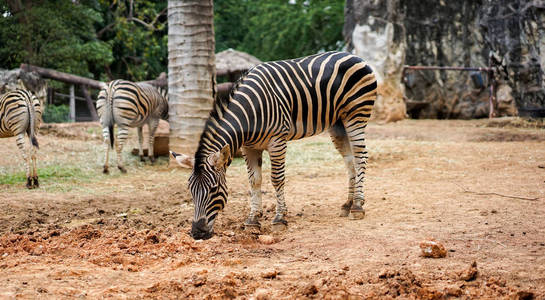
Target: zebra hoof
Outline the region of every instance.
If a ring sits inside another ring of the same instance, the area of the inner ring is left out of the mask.
[[[109,174],[109,170],[107,166],[104,166],[103,170],[103,174]]]
[[[26,186],[28,189],[33,189],[33,186],[32,177],[27,177],[27,181]]]
[[[260,222],[254,217],[249,217],[244,223],[244,229],[249,230],[251,230],[255,229],[260,230],[261,226]]]
[[[39,188],[39,184],[38,177],[34,177],[33,179],[34,181],[33,183],[35,188]]]
[[[154,156],[150,156],[149,159],[152,165],[153,164],[156,162],[156,158]]]
[[[282,231],[287,229],[288,222],[284,219],[283,218],[275,217],[275,218],[272,223],[272,230],[275,231]]]
[[[140,160],[141,162],[145,162],[145,157],[142,155],[140,155]]]
[[[341,211],[339,215],[341,217],[348,217],[350,213],[350,210],[348,209],[343,209],[345,208],[341,209]]]
[[[120,173],[125,173],[123,174],[127,173],[127,171],[124,167],[120,166],[118,166],[118,169],[122,172]]]
[[[350,210],[349,217],[350,220],[356,220],[363,219],[365,215],[365,211],[362,209],[360,210]]]

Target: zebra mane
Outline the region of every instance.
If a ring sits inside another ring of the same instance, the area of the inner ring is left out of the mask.
[[[229,92],[228,97],[216,97],[214,102],[213,107],[205,124],[203,132],[200,138],[197,150],[195,153],[195,170],[198,170],[198,166],[205,160],[207,154],[205,150],[204,140],[204,136],[207,129],[213,126],[214,120],[218,121],[224,115],[229,104],[232,98],[242,82],[246,77],[255,67],[255,66],[248,70],[241,74],[241,75],[235,82]]]

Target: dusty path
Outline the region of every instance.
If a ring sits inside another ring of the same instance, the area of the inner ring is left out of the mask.
[[[207,241],[194,242],[187,234],[193,208],[186,187],[188,170],[167,168],[164,159],[157,167],[141,164],[129,158],[129,175],[100,175],[101,145],[93,127],[81,129],[74,134],[50,134],[40,137],[42,170],[62,163],[63,167],[44,178],[41,189],[31,191],[23,190],[24,182],[0,185],[0,298],[73,298],[149,298],[306,298],[385,298],[392,297],[438,299],[442,297],[523,299],[530,295],[545,300],[545,169],[538,167],[545,164],[545,129],[514,128],[520,121],[491,122],[482,121],[406,121],[385,125],[371,124],[368,134],[370,157],[366,187],[366,218],[358,222],[337,217],[340,205],[345,200],[347,181],[343,164],[326,135],[289,144],[286,193],[290,213],[288,230],[280,233],[270,233],[269,223],[273,215],[273,192],[268,178],[269,166],[265,167],[264,202],[266,209],[263,233],[274,235],[276,242],[270,245],[261,243],[256,235],[242,230],[241,225],[247,212],[248,191],[244,163],[237,159],[228,172],[230,196],[228,205],[216,224],[216,236]],[[0,153],[0,172],[18,172],[15,141],[4,139]],[[431,259],[420,257],[419,243],[432,238],[444,244],[448,251],[447,258]],[[475,261],[479,272],[471,282],[463,280],[461,275]]]

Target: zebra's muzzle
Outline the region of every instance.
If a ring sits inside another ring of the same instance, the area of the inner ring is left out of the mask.
[[[213,231],[209,228],[205,219],[206,218],[202,218],[197,221],[192,223],[191,235],[194,239],[198,240],[201,239],[205,240],[211,238],[213,234]]]

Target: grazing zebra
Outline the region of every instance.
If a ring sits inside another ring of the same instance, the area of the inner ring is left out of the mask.
[[[36,152],[39,146],[36,136],[41,122],[42,108],[39,100],[29,91],[19,89],[6,93],[0,97],[0,138],[16,136],[16,141],[17,145],[21,151],[26,169],[27,182],[26,187],[30,189],[39,187],[39,184],[36,165]],[[30,141],[29,150],[25,149],[25,132],[28,136]]]
[[[141,161],[145,161],[142,145],[143,141],[142,128],[144,124],[148,124],[149,132],[149,142],[148,157],[152,163],[155,161],[153,143],[154,145],[154,135],[159,123],[159,119],[168,120],[168,98],[165,90],[160,90],[146,83],[135,83],[123,80],[114,80],[108,84],[108,86],[100,91],[97,100],[97,110],[103,130],[103,135],[105,146],[105,161],[103,169],[103,173],[108,174],[109,154],[109,149],[114,147],[114,124],[118,124],[118,129],[116,145],[118,168],[122,173],[126,173],[123,163],[121,152],[125,141],[128,135],[128,127],[137,127],[139,146],[139,153]]]
[[[277,199],[276,215],[272,222],[274,229],[283,228],[288,224],[285,218],[287,210],[284,198],[284,175],[287,141],[315,135],[328,130],[337,149],[343,157],[349,174],[349,188],[348,201],[342,205],[342,216],[359,219],[364,217],[364,178],[367,155],[364,137],[364,132],[376,98],[376,80],[372,70],[361,58],[344,52],[328,52],[296,59],[263,63],[250,70],[236,83],[227,101],[217,101],[205,126],[194,158],[183,156],[176,159],[182,164],[193,164],[193,170],[189,180],[189,187],[195,206],[195,210],[191,233],[195,239],[205,239],[211,237],[216,216],[226,203],[227,195],[225,172],[235,152],[241,147],[246,162],[251,191],[251,209],[244,226],[260,226],[258,218],[262,215],[261,194],[261,178],[262,151],[268,150],[271,161],[271,176]]]

